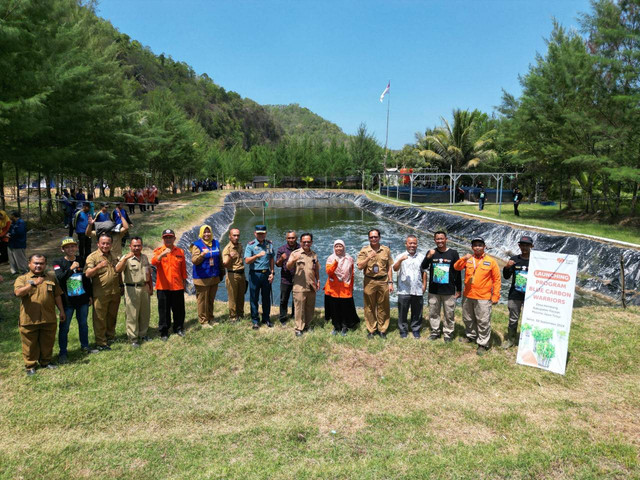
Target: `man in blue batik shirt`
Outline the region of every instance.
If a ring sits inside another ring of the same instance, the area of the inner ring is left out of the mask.
[[[262,295],[262,323],[266,323],[268,327],[273,327],[273,323],[270,320],[271,298],[271,286],[274,276],[274,249],[271,241],[266,239],[267,230],[266,225],[256,225],[254,234],[256,239],[248,243],[245,249],[244,258],[245,263],[250,266],[249,277],[250,304],[253,329],[257,329],[261,326],[258,311],[259,296]]]

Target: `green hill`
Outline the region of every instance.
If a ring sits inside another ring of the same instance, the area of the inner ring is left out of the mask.
[[[267,105],[265,106],[284,130],[285,134],[291,137],[299,137],[304,136],[319,137],[328,142],[335,137],[340,142],[346,142],[349,137],[342,130],[339,126],[314,113],[308,109],[297,104],[290,104],[288,105]]]

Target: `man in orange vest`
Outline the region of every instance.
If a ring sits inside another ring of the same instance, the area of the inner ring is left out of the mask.
[[[498,303],[500,297],[501,277],[500,270],[495,259],[485,254],[485,243],[483,237],[474,237],[472,241],[473,254],[467,254],[454,263],[454,269],[460,271],[465,270],[464,292],[463,299],[463,321],[465,325],[465,336],[459,339],[464,343],[478,343],[477,354],[482,356],[490,349],[491,321],[491,314],[492,306]]]

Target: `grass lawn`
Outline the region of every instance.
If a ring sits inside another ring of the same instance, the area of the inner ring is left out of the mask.
[[[344,337],[333,337],[318,311],[315,330],[296,340],[292,326],[251,330],[248,319],[235,325],[228,322],[226,304],[216,304],[216,314],[221,323],[211,331],[198,328],[194,300],[187,303],[187,337],[172,336],[166,344],[157,338],[157,305],[152,299],[152,341],[133,351],[126,342],[123,304],[118,318],[117,339],[112,351],[83,357],[78,351],[77,326],[72,324],[69,342],[70,363],[54,371],[40,371],[32,378],[24,376],[17,322],[18,302],[11,296],[12,281],[0,283],[0,479],[66,478],[201,479],[274,479],[579,478],[640,478],[640,374],[637,341],[640,334],[640,310],[594,307],[575,309],[570,341],[570,355],[566,377],[515,364],[515,350],[504,351],[497,347],[508,320],[505,306],[494,309],[493,350],[481,359],[469,345],[399,338],[394,327],[387,341],[366,339],[364,326]],[[148,227],[161,229],[152,214],[135,225],[138,234]],[[175,230],[188,226],[187,219],[174,222]],[[456,335],[462,334],[459,306]],[[392,310],[392,326],[396,325],[397,311]]]
[[[502,207],[501,215],[498,214],[499,206],[494,204],[485,205],[484,211],[478,211],[477,204],[467,204],[451,206],[444,204],[427,204],[427,206],[449,211],[479,215],[489,220],[498,219],[503,221],[517,223],[534,227],[555,229],[580,234],[593,235],[628,242],[640,245],[640,228],[629,225],[612,224],[591,219],[581,218],[579,213],[569,214],[565,211],[561,211],[558,206],[544,206],[537,204],[521,204],[519,209],[521,216],[514,216],[512,203],[504,203]],[[387,197],[366,193],[374,201],[386,201]],[[399,201],[389,198],[388,203],[400,205],[409,205],[409,202]]]

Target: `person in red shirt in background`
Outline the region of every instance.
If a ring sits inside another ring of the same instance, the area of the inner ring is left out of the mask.
[[[146,210],[145,201],[144,195],[142,190],[138,189],[136,193],[136,198],[138,206],[139,206],[140,212],[144,212]]]
[[[135,210],[135,207],[136,199],[131,189],[128,189],[124,194],[124,199],[127,205],[129,212],[129,214],[133,214]]]
[[[148,188],[148,200],[149,206],[151,209],[151,211],[155,211],[156,197],[156,191],[154,188],[150,188],[149,190]]]
[[[175,234],[173,230],[167,229],[162,232],[163,245],[154,250],[151,264],[157,268],[156,286],[159,316],[159,323],[158,327],[163,341],[168,340],[170,327],[172,326],[171,315],[173,315],[173,332],[184,338],[185,303],[184,296],[187,277],[186,263],[184,251],[180,248],[175,246]]]
[[[500,297],[501,275],[497,262],[491,257],[485,254],[485,243],[483,237],[474,237],[472,241],[473,254],[467,254],[454,263],[454,269],[460,271],[465,270],[465,275],[463,299],[463,321],[465,325],[465,336],[459,339],[464,343],[478,343],[477,354],[484,355],[490,348],[491,322],[491,314],[492,306],[498,303]]]

